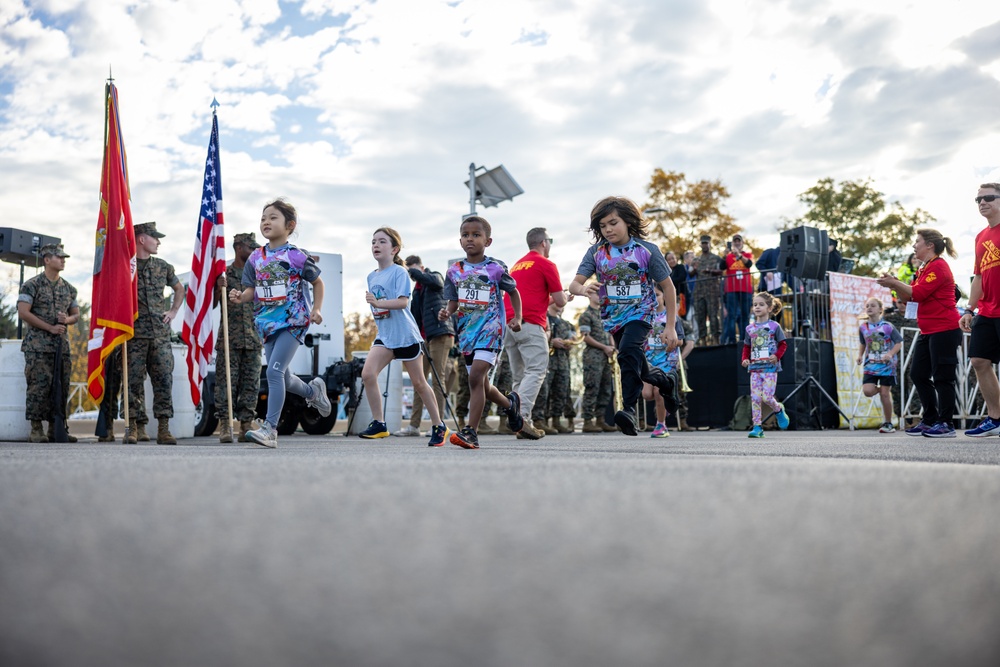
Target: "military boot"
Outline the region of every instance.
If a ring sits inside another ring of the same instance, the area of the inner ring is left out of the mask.
[[[542,419],[535,419],[532,423],[533,427],[537,430],[542,432],[547,435],[553,435],[558,433],[558,431],[550,426],[546,420]]]
[[[219,437],[220,443],[232,443],[233,439],[232,422],[229,420],[224,418],[220,422]]]
[[[29,442],[34,443],[41,443],[48,442],[48,438],[45,433],[42,424],[41,420],[31,420],[31,429],[29,437]]]
[[[124,444],[137,444],[137,425],[135,421],[131,421],[129,426],[127,430],[127,435],[123,439]]]
[[[457,416],[456,420],[458,425],[459,430],[463,429],[466,425],[465,418],[462,416]]]
[[[585,419],[582,428],[582,432],[587,433],[598,433],[603,431],[600,426],[596,424],[594,419]]]
[[[52,422],[48,422],[47,438],[48,442],[52,443],[56,442],[55,436],[54,429]],[[77,442],[79,440],[74,436],[66,432],[66,442],[73,443]]]
[[[498,434],[505,435],[513,435],[514,433],[510,428],[510,426],[508,425],[506,417],[501,417],[498,428]]]
[[[560,417],[553,417],[551,421],[552,421],[552,427],[560,434],[564,434],[573,433],[574,430],[571,425],[569,426],[563,423]]]
[[[687,424],[686,418],[680,418],[680,426],[679,430],[687,432],[696,430]]]
[[[240,421],[240,428],[238,436],[238,442],[249,442],[246,437],[246,435],[249,431],[254,430],[254,425],[252,420],[248,420],[244,421]]]
[[[157,444],[173,445],[177,445],[177,439],[169,432],[169,419],[164,418],[158,420]],[[231,432],[231,426],[230,428],[230,434]]]
[[[108,426],[106,435],[98,438],[98,442],[115,442],[116,438],[114,431],[114,426],[113,421],[107,425]]]
[[[136,422],[133,424],[137,442],[148,442],[151,440],[149,436],[146,431],[146,423],[142,422]]]
[[[608,424],[602,419],[600,421],[600,427],[601,431],[606,432],[616,432],[619,430],[616,426]]]

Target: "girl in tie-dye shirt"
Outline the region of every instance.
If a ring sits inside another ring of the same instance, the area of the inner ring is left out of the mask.
[[[777,382],[777,375],[781,368],[780,360],[787,346],[784,333],[779,324],[771,319],[771,315],[776,315],[782,311],[782,302],[768,292],[758,292],[752,299],[751,311],[755,319],[746,327],[742,355],[742,365],[749,370],[751,382],[751,412],[754,425],[747,437],[752,438],[763,438],[761,403],[766,403],[774,410],[779,428],[784,429],[788,427],[789,421],[783,405],[776,400],[774,395]]]
[[[879,394],[883,410],[884,421],[879,429],[881,433],[892,433],[895,429],[893,425],[893,404],[890,390],[896,383],[896,370],[897,356],[902,344],[902,337],[895,327],[882,319],[884,310],[882,302],[876,298],[870,298],[865,304],[866,320],[859,325],[859,351],[857,363],[863,366],[862,391],[868,398]]]

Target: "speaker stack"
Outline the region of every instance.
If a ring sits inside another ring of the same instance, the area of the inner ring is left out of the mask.
[[[818,280],[824,278],[827,270],[829,255],[829,240],[828,233],[824,230],[806,226],[802,226],[781,232],[779,246],[779,268],[784,274],[803,279],[814,279]]]

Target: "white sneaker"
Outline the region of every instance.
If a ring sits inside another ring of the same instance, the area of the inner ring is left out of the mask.
[[[259,428],[248,432],[246,435],[247,441],[269,448],[277,448],[277,433],[274,427],[264,420]]]
[[[392,435],[399,437],[403,437],[420,436],[421,434],[420,429],[408,424]]]
[[[332,409],[332,405],[327,393],[327,389],[325,381],[321,377],[316,377],[309,382],[309,386],[314,389],[315,397],[306,401],[308,407],[312,407],[316,409],[323,418],[328,417],[331,413]]]

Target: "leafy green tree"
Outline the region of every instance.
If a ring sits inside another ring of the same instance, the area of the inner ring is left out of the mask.
[[[853,274],[873,276],[894,270],[909,256],[915,232],[919,228],[932,226],[937,221],[931,214],[918,208],[910,213],[898,201],[886,202],[885,195],[874,188],[870,180],[834,182],[833,178],[823,178],[797,198],[809,208],[804,215],[785,223],[783,230],[804,225],[825,229],[830,237],[839,240],[838,249],[843,257],[856,259]]]
[[[743,230],[735,222],[734,218],[723,210],[730,193],[720,180],[701,180],[689,182],[683,172],[666,171],[656,168],[647,187],[649,198],[643,208],[649,221],[649,240],[659,245],[663,252],[674,251],[679,257],[686,250],[697,250],[700,246],[700,235],[709,234],[717,244]]]
[[[364,314],[353,312],[345,315],[345,356],[352,358],[355,351],[368,351],[374,341],[377,334],[377,327],[371,314]]]
[[[0,283],[0,338],[5,340],[17,338],[17,324],[18,320],[16,308],[16,294],[12,296],[11,292],[14,291],[6,284]]]

